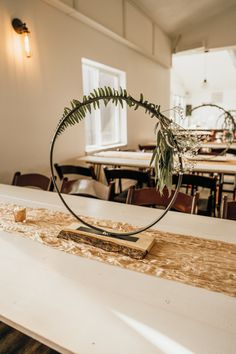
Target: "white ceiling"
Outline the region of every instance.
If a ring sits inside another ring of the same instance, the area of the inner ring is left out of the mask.
[[[173,55],[173,68],[172,70],[178,81],[187,92],[195,92],[202,89],[202,81],[206,78],[208,83],[208,87],[211,91],[218,92],[230,89],[236,90],[236,66],[235,51],[231,50],[222,50],[224,51],[219,51],[187,55]]]
[[[139,7],[161,27],[164,31],[172,37],[175,37],[180,34],[180,32],[187,29],[193,25],[201,23],[208,20],[212,17],[217,15],[233,6],[236,6],[236,0],[133,0]]]

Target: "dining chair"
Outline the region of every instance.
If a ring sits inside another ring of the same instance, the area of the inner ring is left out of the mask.
[[[218,149],[214,148],[216,149],[212,148],[208,148],[202,147],[204,148],[201,148],[198,150],[198,154],[203,155],[209,155],[216,156],[224,152],[222,151],[225,151],[225,149],[223,148]]]
[[[229,148],[227,151],[228,154],[236,155],[236,149],[234,148]]]
[[[236,199],[236,175],[234,174],[223,174],[222,178],[222,193],[232,194],[233,200]]]
[[[152,152],[156,147],[156,145],[152,144],[146,144],[148,145],[143,144],[139,144],[138,146],[140,151],[148,152]]]
[[[148,186],[150,187],[152,182],[151,179],[150,172],[148,171],[143,171],[127,169],[119,168],[110,169],[106,167],[104,169],[104,173],[106,180],[108,184],[113,181],[118,182],[116,183],[117,187],[115,192],[113,200],[117,202],[126,203],[126,200],[129,186],[131,185],[124,187],[125,181],[127,185],[128,180],[130,180],[135,181],[135,185],[139,187]]]
[[[236,200],[231,200],[229,201],[227,196],[224,196],[223,201],[223,207],[222,218],[226,219],[235,220],[236,220]]]
[[[53,183],[51,178],[48,177],[41,174],[35,173],[20,174],[22,173],[20,172],[16,172],[13,178],[12,185],[26,187],[36,188],[41,189],[47,191],[53,191],[54,187]]]
[[[64,177],[69,174],[84,176],[91,178],[95,180],[97,179],[95,174],[94,167],[88,167],[73,165],[60,165],[55,163],[54,166],[58,175],[60,180],[63,180]]]
[[[220,198],[221,189],[216,182],[218,182],[217,177],[212,177],[204,176],[193,174],[184,174],[182,178],[182,182],[181,187],[185,187],[186,193],[190,193],[192,196],[198,191],[199,192],[198,209],[198,214],[208,216],[216,216],[217,197]],[[178,180],[178,176],[173,174],[173,184],[177,186]]]
[[[159,190],[154,187],[140,188],[135,188],[135,186],[130,186],[128,193],[126,203],[135,205],[160,208],[162,209],[167,207],[173,196],[175,191],[173,190],[169,193],[168,189],[164,188],[162,195]],[[197,210],[197,206],[199,194],[197,193],[193,196],[180,192],[178,192],[176,199],[171,209],[176,211],[193,214],[196,214]]]
[[[80,196],[88,197],[98,199],[106,200],[108,201],[113,199],[114,192],[115,188],[115,183],[111,182],[108,186],[104,184],[93,179],[82,179],[70,180],[69,181],[67,177],[63,178],[60,192],[62,193]]]

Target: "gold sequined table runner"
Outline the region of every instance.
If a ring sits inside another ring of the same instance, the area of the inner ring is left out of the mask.
[[[155,236],[155,243],[149,254],[143,260],[136,260],[124,255],[106,251],[93,246],[68,240],[59,239],[57,236],[61,229],[75,221],[73,217],[69,214],[64,213],[43,208],[27,208],[27,218],[25,222],[21,222],[15,223],[13,215],[13,211],[17,204],[0,204],[0,229],[12,233],[17,233],[52,247],[69,253],[103,262],[151,275],[180,282],[233,296],[236,296],[236,245],[220,241],[210,240],[202,238],[163,232],[156,230],[145,231]],[[85,220],[97,226],[113,228],[117,231],[126,231],[130,230],[134,227],[124,223],[95,219],[86,217]]]

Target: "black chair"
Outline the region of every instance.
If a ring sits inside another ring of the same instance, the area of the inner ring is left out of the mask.
[[[87,167],[71,165],[62,165],[54,164],[54,166],[58,175],[60,179],[61,180],[69,174],[84,176],[91,178],[96,180],[97,179],[94,171],[94,167]]]
[[[211,177],[203,176],[192,174],[184,174],[182,180],[182,184],[181,186],[186,188],[186,193],[189,193],[193,196],[199,190],[198,213],[198,214],[208,216],[216,216],[217,191],[218,186],[217,185],[217,177]],[[173,174],[173,184],[177,185],[178,181],[178,176]],[[203,197],[203,193],[207,193],[206,197]],[[201,186],[202,190],[200,192],[199,189]]]
[[[98,199],[107,200],[112,200],[113,198],[114,193],[115,189],[115,183],[111,181],[108,186],[104,184],[93,179],[86,179],[68,180],[67,178],[63,178],[63,179],[61,187],[61,193],[87,197]]]
[[[221,178],[222,182],[221,180],[222,193],[232,194],[233,200],[236,198],[236,175],[234,174],[223,174]]]
[[[144,145],[140,144],[138,146],[140,151],[149,152],[153,152],[155,150],[156,146],[157,145],[151,144]]]
[[[211,156],[209,155],[216,156],[220,154],[220,153],[224,153],[222,152],[226,150],[223,148],[219,149],[209,148],[200,148],[198,152],[198,154],[203,155],[207,155]]]
[[[236,149],[234,148],[229,148],[227,151],[228,154],[231,154],[236,155]]]
[[[135,185],[141,188],[141,187],[146,186],[151,186],[151,179],[150,172],[148,171],[144,171],[125,169],[120,168],[114,169],[112,169],[104,168],[104,172],[106,180],[108,184],[112,181],[114,181],[118,182],[118,190],[114,195],[114,196],[113,200],[117,202],[126,203],[127,194],[128,192],[128,188],[124,188],[123,184],[124,180],[132,180],[136,182]]]
[[[172,190],[170,194],[165,187],[162,194],[154,187],[148,188],[139,188],[137,189],[133,186],[129,188],[126,203],[129,204],[151,207],[159,207],[162,209],[167,207],[175,192]],[[193,196],[180,192],[178,192],[176,199],[172,207],[172,211],[173,210],[187,213],[196,214],[197,209],[197,205],[199,194],[197,193]]]
[[[223,201],[223,210],[222,217],[225,219],[236,220],[236,200],[228,201],[228,197],[226,196],[224,196]]]
[[[53,191],[54,186],[52,180],[48,177],[41,174],[35,173],[21,174],[21,172],[16,172],[13,178],[12,185],[25,187],[29,187],[41,189],[47,191]]]

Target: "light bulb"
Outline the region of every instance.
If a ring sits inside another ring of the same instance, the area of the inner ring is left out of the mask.
[[[208,87],[208,83],[206,78],[205,78],[202,83],[202,88],[205,89]]]
[[[29,32],[24,32],[24,49],[27,57],[30,58],[31,56],[31,50],[30,45]]]

